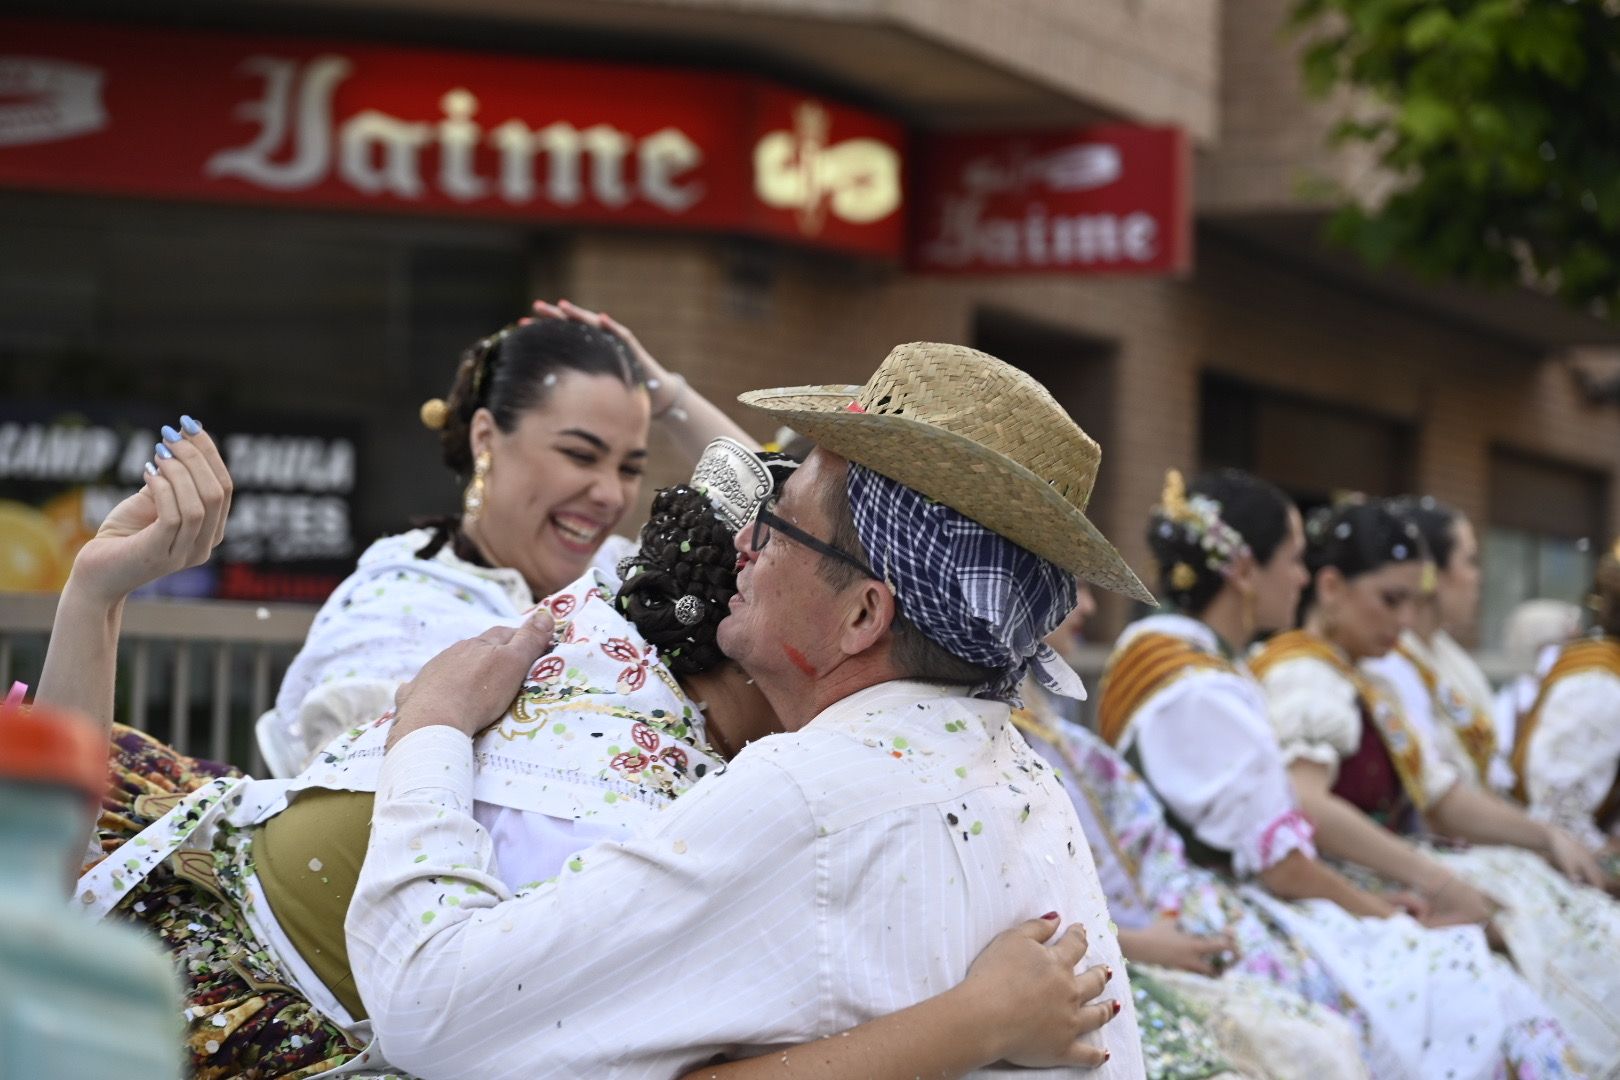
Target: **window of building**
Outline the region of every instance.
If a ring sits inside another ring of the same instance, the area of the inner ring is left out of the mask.
[[[1604,535],[1607,477],[1601,472],[1527,456],[1507,450],[1496,450],[1491,455],[1489,520],[1482,539],[1483,591],[1481,629],[1485,648],[1500,648],[1507,619],[1519,603],[1537,597],[1581,603],[1590,591],[1594,562],[1593,540]]]
[[[1331,502],[1336,495],[1353,491],[1373,496],[1396,495],[1411,488],[1414,433],[1411,424],[1374,413],[1300,397],[1222,375],[1205,374],[1201,401],[1200,458],[1203,468],[1238,467],[1277,483],[1306,510]]]

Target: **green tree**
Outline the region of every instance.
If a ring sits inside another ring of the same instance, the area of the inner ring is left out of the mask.
[[[1429,275],[1490,284],[1527,282],[1607,318],[1620,317],[1620,0],[1295,0],[1292,26],[1311,35],[1302,59],[1308,86],[1319,95],[1343,86],[1374,106],[1336,124],[1335,140],[1369,144],[1398,182],[1397,191],[1374,209],[1347,204],[1333,216],[1329,234],[1355,248],[1376,265],[1397,259]]]

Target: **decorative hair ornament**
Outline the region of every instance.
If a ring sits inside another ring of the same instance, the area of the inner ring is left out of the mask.
[[[1178,469],[1169,469],[1166,475],[1160,510],[1166,520],[1182,527],[1204,552],[1206,567],[1224,576],[1229,575],[1234,564],[1252,552],[1239,533],[1221,519],[1222,503],[1203,495],[1187,496],[1184,478]],[[1171,587],[1185,592],[1196,584],[1196,571],[1186,563],[1177,563],[1171,572]]]
[[[441,398],[433,398],[426,401],[420,406],[419,415],[422,424],[431,431],[442,431],[447,426],[449,415],[449,409],[447,403]]]
[[[692,626],[702,621],[706,613],[706,604],[699,596],[688,594],[681,597],[675,602],[674,613],[677,621],[684,626]]]
[[[770,471],[754,452],[733,439],[721,436],[708,444],[694,469],[690,482],[691,486],[708,498],[719,520],[734,534],[752,519],[759,505],[773,491],[774,483]]]
[[[1438,583],[1438,571],[1436,565],[1431,559],[1424,563],[1420,585],[1420,591],[1425,595],[1431,595],[1437,591]]]

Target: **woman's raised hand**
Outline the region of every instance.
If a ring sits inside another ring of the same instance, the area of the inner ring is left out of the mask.
[[[223,537],[231,503],[232,482],[216,445],[200,424],[188,416],[182,416],[179,429],[166,426],[152,462],[146,464],[146,486],[113,508],[95,535],[76,555],[69,585],[83,595],[103,603],[116,604],[140,586],[177,571],[204,563]]]
[[[1074,971],[1089,946],[1083,926],[1075,923],[1048,945],[1060,922],[1055,913],[1043,918],[1029,920],[995,937],[974,960],[963,983],[954,991],[977,1002],[969,1014],[985,1017],[999,1043],[999,1059],[1022,1067],[1101,1066],[1108,1057],[1103,1049],[1077,1041],[1101,1028],[1118,1014],[1121,1005],[1115,1000],[1097,1000],[1114,974],[1101,964],[1078,974]]]

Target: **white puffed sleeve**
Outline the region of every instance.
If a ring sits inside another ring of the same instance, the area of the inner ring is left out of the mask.
[[[1549,690],[1541,706],[1539,721],[1531,736],[1526,758],[1526,787],[1533,816],[1568,830],[1596,851],[1605,841],[1593,818],[1614,783],[1620,763],[1620,679],[1605,671],[1589,671],[1565,677]]]
[[[1301,657],[1274,664],[1261,680],[1267,697],[1268,714],[1286,764],[1303,759],[1327,766],[1335,779],[1340,761],[1358,750],[1362,733],[1362,723],[1355,685],[1326,662],[1312,657]]]
[[[1189,673],[1145,703],[1128,729],[1146,777],[1169,809],[1208,846],[1231,855],[1233,872],[1244,878],[1268,869],[1297,849],[1314,858],[1313,830],[1298,808],[1277,741],[1266,715],[1265,699],[1252,681],[1230,672]]]

